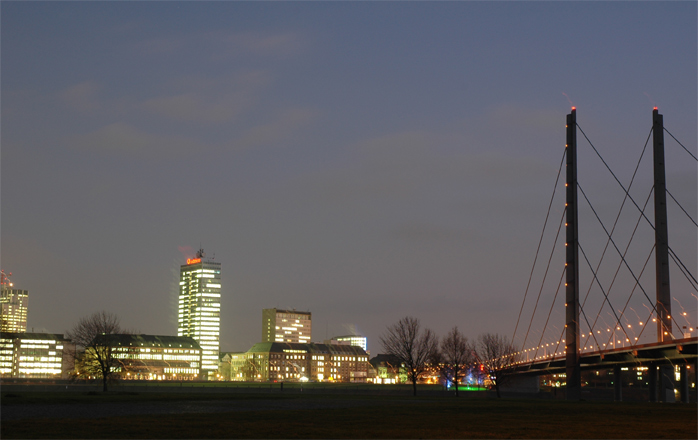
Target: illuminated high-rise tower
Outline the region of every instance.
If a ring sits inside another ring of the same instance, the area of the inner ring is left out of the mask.
[[[178,328],[178,336],[188,336],[196,340],[202,348],[202,361],[201,370],[204,378],[212,378],[218,368],[218,363],[220,339],[220,318],[221,264],[205,258],[204,252],[201,248],[194,259],[187,259],[187,263],[180,268],[180,281]]]
[[[28,292],[27,290],[14,289],[8,275],[4,271],[0,271],[0,330],[3,332],[18,333],[22,333],[26,332],[27,326],[27,314]]]

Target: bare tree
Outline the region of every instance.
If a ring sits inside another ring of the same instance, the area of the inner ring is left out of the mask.
[[[409,316],[388,327],[385,335],[381,336],[381,342],[386,353],[397,357],[405,366],[407,372],[408,378],[413,384],[413,395],[417,395],[417,389],[416,385],[419,378],[425,371],[430,361],[438,350],[438,338],[430,329],[426,328],[422,330],[418,319]]]
[[[500,390],[501,385],[505,383],[510,376],[512,365],[517,361],[518,357],[516,347],[503,335],[486,333],[479,336],[476,351],[477,360],[482,366],[485,372],[496,389],[497,397],[501,397]]]
[[[465,372],[474,359],[473,350],[466,337],[459,331],[457,327],[453,327],[449,333],[443,337],[440,346],[440,358],[447,369],[446,380],[455,385],[456,396],[459,396],[458,385],[459,378],[463,377]]]
[[[81,319],[66,335],[76,346],[76,367],[82,369],[85,373],[101,377],[103,384],[103,391],[107,391],[109,382],[119,362],[115,355],[113,348],[116,340],[115,335],[124,333],[119,323],[119,318],[115,315],[102,310]],[[78,355],[77,347],[82,351]]]

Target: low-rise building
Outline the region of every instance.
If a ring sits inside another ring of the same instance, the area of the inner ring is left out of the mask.
[[[370,360],[370,363],[375,370],[374,383],[392,384],[399,383],[407,383],[407,374],[405,366],[400,359],[393,355],[385,354],[379,354]]]
[[[191,337],[177,336],[165,336],[138,334],[115,334],[110,335],[103,335],[109,339],[108,343],[112,348],[114,357],[117,361],[116,372],[119,379],[132,380],[196,380],[201,379],[202,349],[198,342]]]
[[[244,366],[247,362],[247,352],[225,352],[221,354],[219,364],[219,380],[228,381],[238,381],[253,380],[244,377]]]
[[[19,333],[1,332],[0,337],[0,375],[4,378],[32,378],[65,379],[73,366],[74,345],[61,334],[37,333]]]
[[[262,342],[255,345],[245,353],[229,353],[221,360],[230,364],[231,380],[250,381],[278,381],[359,382],[367,382],[370,366],[366,352],[360,347],[350,345],[285,343],[275,342]]]

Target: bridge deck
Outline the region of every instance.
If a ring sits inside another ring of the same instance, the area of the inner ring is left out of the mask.
[[[698,359],[698,337],[678,339],[669,343],[661,342],[610,349],[595,352],[581,353],[581,368],[585,370],[594,369],[605,369],[612,368],[617,365],[631,367],[651,364],[658,365],[695,364]],[[529,362],[525,361],[517,364],[513,369],[519,374],[537,374],[535,375],[565,373],[565,355],[559,355]]]

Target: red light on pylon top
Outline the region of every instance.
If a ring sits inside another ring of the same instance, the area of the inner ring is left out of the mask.
[[[658,106],[657,108],[656,106],[652,109],[656,111],[657,109],[658,111]]]
[[[571,110],[576,110],[576,107],[572,106],[574,107],[571,107]]]

